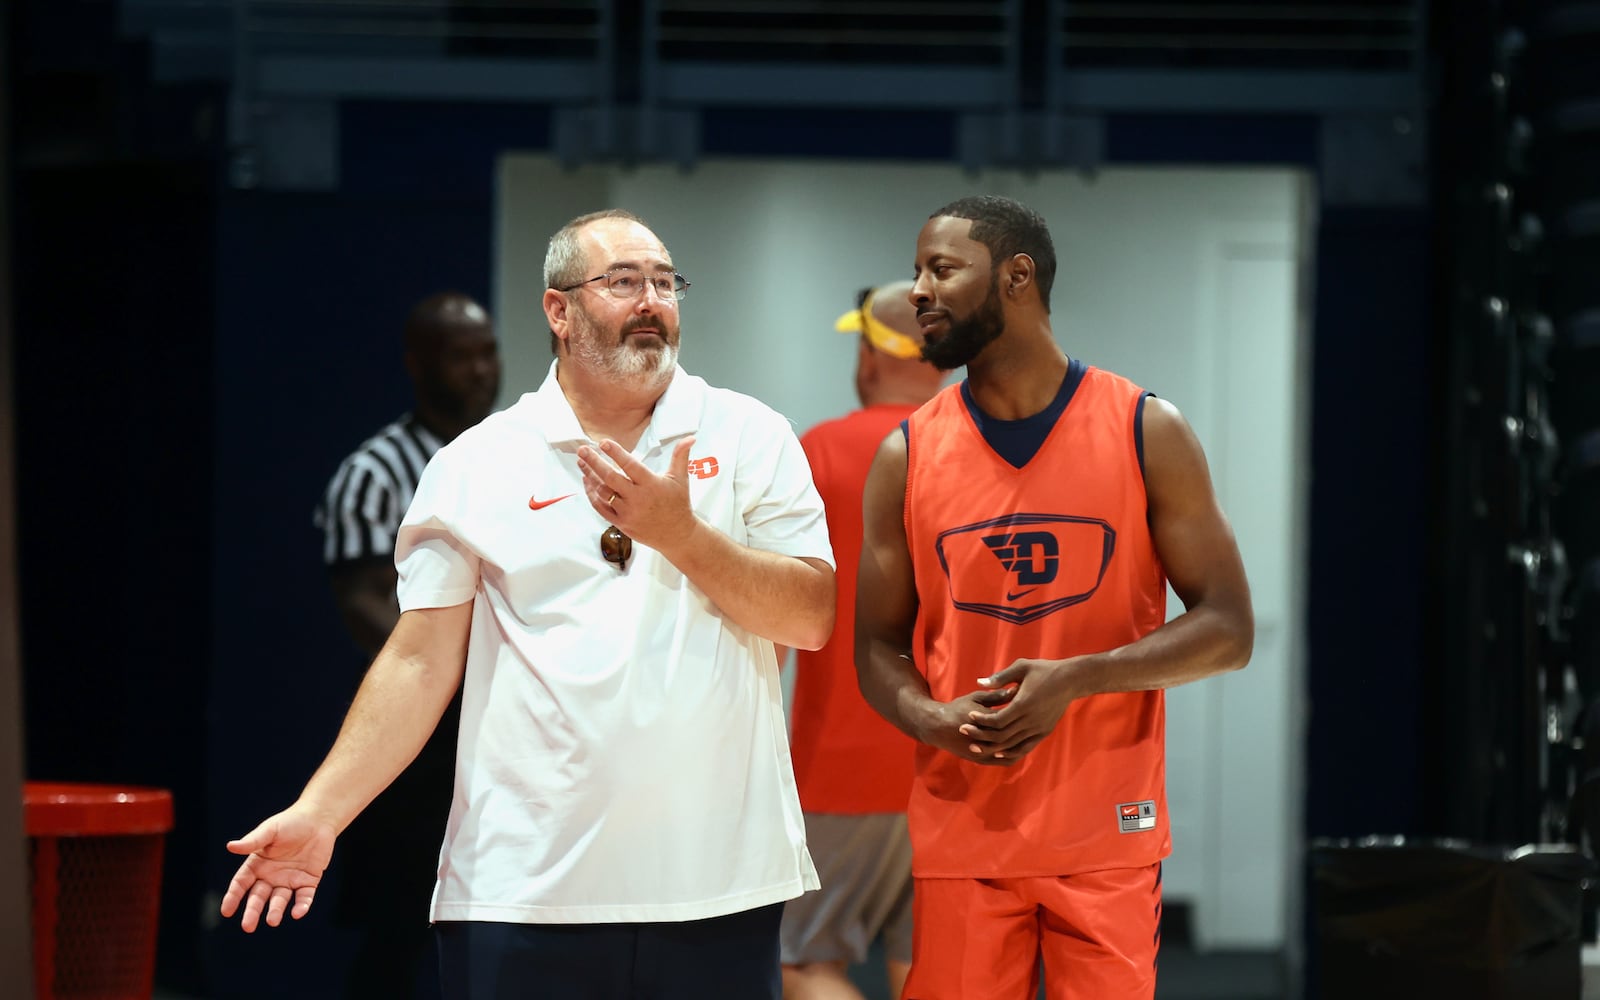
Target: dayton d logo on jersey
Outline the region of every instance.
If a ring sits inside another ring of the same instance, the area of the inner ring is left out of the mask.
[[[945,530],[937,537],[936,548],[956,609],[989,615],[1016,624],[1029,622],[1091,598],[1108,568],[1115,546],[1115,530],[1102,519],[1048,514],[1014,514]]]

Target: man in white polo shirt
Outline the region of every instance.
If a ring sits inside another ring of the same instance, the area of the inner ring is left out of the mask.
[[[752,398],[710,386],[676,366],[683,280],[657,236],[628,212],[581,216],[553,236],[546,259],[544,305],[557,357],[542,387],[444,446],[425,471],[396,543],[401,618],[352,705],[335,745],[294,805],[227,846],[245,857],[222,902],[225,918],[243,906],[243,929],[307,913],[339,832],[414,756],[459,685],[464,693],[454,796],[433,902],[446,1000],[532,995],[547,998],[779,997],[778,930],[783,901],[815,887],[785,736],[773,642],[813,650],[827,641],[834,619],[834,574],[823,509],[789,422]]]

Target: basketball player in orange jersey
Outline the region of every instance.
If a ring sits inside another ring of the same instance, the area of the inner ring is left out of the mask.
[[[944,390],[881,443],[865,486],[863,550],[857,587],[856,660],[862,692],[877,711],[919,742],[909,815],[915,885],[913,962],[905,1000],[1033,1000],[1041,959],[1050,1000],[1131,1000],[1154,997],[1161,908],[1161,861],[1171,850],[1164,796],[1164,688],[1243,667],[1252,651],[1254,624],[1247,581],[1232,530],[1218,504],[1202,449],[1178,409],[1118,376],[1064,355],[1048,322],[1056,255],[1039,215],[1011,199],[986,196],[961,199],[935,212],[919,233],[912,298],[924,337],[923,356],[944,370],[967,366],[967,379]],[[1166,623],[1165,596],[1169,581],[1187,610]]]

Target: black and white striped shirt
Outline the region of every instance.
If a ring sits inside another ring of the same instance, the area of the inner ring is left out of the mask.
[[[313,516],[314,523],[324,531],[323,559],[328,566],[381,557],[392,557],[399,525],[412,499],[426,463],[444,443],[411,414],[406,414],[368,439],[340,464]]]

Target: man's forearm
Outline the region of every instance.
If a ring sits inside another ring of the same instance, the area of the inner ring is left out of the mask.
[[[1248,614],[1229,613],[1202,605],[1175,618],[1136,641],[1116,649],[1067,661],[1072,664],[1074,688],[1080,690],[1079,696],[1090,694],[1165,689],[1244,667],[1249,660],[1253,645],[1253,624]]]
[[[662,554],[707,596],[725,616],[742,627],[777,644],[811,650],[824,646],[832,631],[835,615],[835,580],[832,570],[819,560],[805,560],[741,545],[720,531],[695,518],[693,529]]]
[[[893,651],[878,643],[868,640],[857,645],[857,679],[861,693],[870,706],[894,726],[914,739],[923,741],[930,708],[936,704],[927,687],[926,679],[907,655]]]

